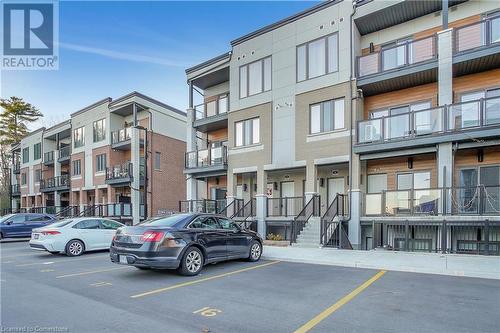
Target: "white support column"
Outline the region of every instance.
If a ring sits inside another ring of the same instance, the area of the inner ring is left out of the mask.
[[[452,29],[447,29],[438,33],[438,97],[439,105],[442,106],[453,103],[453,36]],[[437,160],[438,168],[438,187],[452,187],[453,159],[453,146],[451,142],[438,144]],[[451,207],[451,199],[448,195],[447,206],[449,210]]]
[[[317,181],[317,167],[318,166],[314,165],[313,161],[311,161],[307,163],[306,168],[306,178],[304,196],[305,194],[305,202],[308,203],[313,197],[313,196],[318,194]]]
[[[257,192],[255,196],[256,198],[256,210],[257,230],[260,235],[265,239],[266,235],[266,227],[265,220],[267,216],[267,197],[265,193],[265,189],[267,185],[267,173],[259,166],[257,173],[256,182],[257,180]]]
[[[55,150],[54,153],[54,176],[56,177],[61,176],[61,165],[58,161],[59,155],[59,150]],[[55,191],[54,194],[54,206],[59,207],[61,206],[60,195],[59,191]]]
[[[195,119],[195,110],[192,108],[187,108],[187,125],[186,146],[187,152],[191,152],[197,150],[196,143],[196,129],[192,126]],[[186,192],[187,200],[197,200],[197,180],[189,176],[186,180],[186,184],[187,188]]]
[[[140,195],[141,197],[140,188],[140,130],[132,126],[131,131],[131,152],[132,172],[133,178],[131,184],[131,193],[132,215],[134,225],[140,223]]]
[[[360,219],[362,215],[362,204],[363,194],[361,190],[361,163],[358,154],[353,154],[351,162],[352,166],[352,173],[350,181],[351,183],[351,191],[345,199],[348,200],[350,199],[349,205],[350,209],[350,219],[348,225],[348,234],[349,240],[354,249],[359,249],[361,246],[361,230]],[[346,216],[349,212],[345,212]]]

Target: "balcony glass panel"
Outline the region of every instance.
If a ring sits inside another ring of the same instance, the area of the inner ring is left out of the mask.
[[[486,214],[497,215],[500,213],[500,186],[485,186],[484,189],[484,209]]]
[[[377,73],[379,72],[379,59],[380,53],[373,53],[368,55],[358,58],[358,73],[359,77]]]
[[[205,116],[205,104],[199,104],[201,105],[196,105],[194,108],[195,114],[195,118],[196,120],[203,119]]]
[[[212,148],[211,151],[211,164],[214,165],[219,165],[223,163],[223,148],[225,147],[219,146],[221,147]]]
[[[371,142],[378,141],[382,139],[382,118],[378,118],[360,122],[358,126],[358,139],[359,143],[366,143]]]
[[[492,18],[490,22],[490,27],[491,43],[495,43],[500,42],[500,16],[495,17],[497,18]]]
[[[455,188],[451,189],[451,201],[454,214],[458,213],[459,214],[465,213],[474,214],[478,213],[479,202],[479,198],[480,194],[479,191],[479,187],[466,187],[462,188]]]
[[[372,194],[366,194],[365,199],[366,197],[366,204],[365,211],[366,215],[381,215],[382,213],[382,193],[376,193]]]
[[[127,127],[114,132],[112,132],[112,143],[118,143],[126,141],[131,139],[131,128],[129,127]]]
[[[409,135],[409,129],[410,125],[409,122],[410,118],[410,114],[401,114],[403,115],[393,116],[384,119],[385,133],[385,139],[392,139],[405,137]]]
[[[193,168],[197,167],[197,157],[196,152],[188,152],[186,155],[186,167],[189,168]]]
[[[436,215],[439,211],[439,204],[441,203],[442,191],[439,189],[424,189],[420,190],[414,190],[414,213],[421,214],[427,214]]]
[[[500,124],[500,97],[496,97],[498,98],[492,98],[485,100],[485,114],[484,121],[485,125]]]
[[[65,147],[61,147],[59,153],[59,158],[62,158],[69,157],[71,153],[71,146],[63,146]]]
[[[473,101],[471,102],[462,103],[460,104],[450,105],[449,112],[449,129],[451,130],[475,127],[479,126],[480,122],[480,101]]]
[[[391,215],[408,214],[410,211],[410,190],[400,190],[398,191],[389,191],[385,192],[385,212],[387,215]]]
[[[206,150],[199,150],[198,153],[198,167],[204,167],[209,165],[209,161],[208,156],[209,158],[209,153],[208,149],[204,149]]]
[[[422,111],[414,112],[414,129],[416,135],[422,135],[440,132],[443,131],[443,108],[436,108]]]
[[[435,49],[434,38],[426,38],[418,40],[409,43],[410,56],[409,58],[410,64],[416,63],[429,60],[434,58],[435,54]]]
[[[468,26],[457,28],[455,31],[455,37],[456,51],[459,52],[476,48],[485,45],[485,37],[483,25],[484,20],[483,22],[476,24]]]
[[[400,45],[402,46],[392,47],[382,51],[382,67],[383,71],[384,71],[400,67],[406,64],[406,45]]]

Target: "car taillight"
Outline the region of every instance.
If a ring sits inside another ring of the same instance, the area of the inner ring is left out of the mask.
[[[55,231],[46,231],[40,232],[44,235],[55,235],[60,234],[60,232],[58,231],[53,230]]]
[[[162,232],[151,231],[147,231],[142,235],[141,240],[144,242],[157,242],[161,241],[164,235],[164,233]]]

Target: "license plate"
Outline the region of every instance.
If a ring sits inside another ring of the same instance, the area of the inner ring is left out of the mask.
[[[39,239],[39,234],[34,234],[33,237],[35,239]]]
[[[127,257],[122,255],[120,255],[119,258],[119,263],[124,264],[128,264]]]

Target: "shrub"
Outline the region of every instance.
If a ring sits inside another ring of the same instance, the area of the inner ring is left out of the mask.
[[[268,239],[266,240],[278,241],[282,241],[283,239],[282,235],[278,234],[269,233],[266,238]]]

